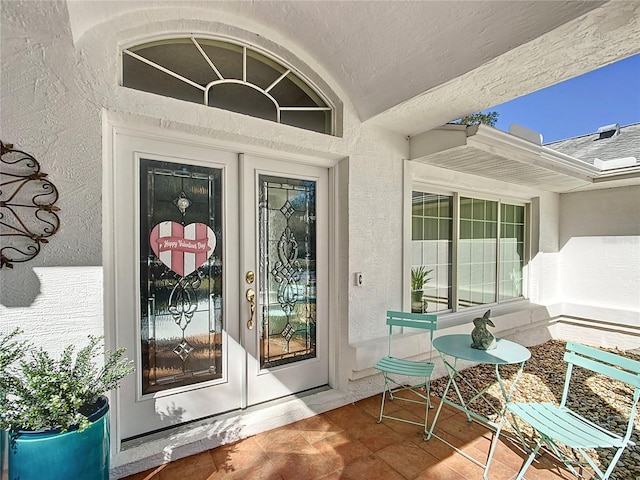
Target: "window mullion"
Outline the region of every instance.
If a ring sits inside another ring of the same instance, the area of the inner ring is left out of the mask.
[[[201,90],[205,90],[203,86],[158,64],[139,55],[127,49],[123,50],[123,52],[132,57],[152,67],[169,75],[190,85]]]
[[[213,62],[205,52],[195,38],[191,37],[191,39],[193,43],[199,51],[202,56],[212,69],[216,75],[220,80],[224,80],[224,78]],[[205,101],[205,105],[207,104]]]
[[[242,48],[242,80],[245,84],[247,81],[247,49],[244,45]]]
[[[272,88],[273,88],[285,78],[285,77],[292,71],[288,69],[270,85],[265,89],[265,93],[269,93]]]
[[[496,296],[495,300],[499,305],[500,301],[500,285],[501,277],[500,273],[501,269],[501,242],[502,212],[502,206],[501,201],[497,201],[497,211],[496,246],[496,256],[495,271],[496,279],[495,288]]]
[[[523,251],[522,282],[522,296],[526,298],[530,296],[525,292],[529,292],[529,269],[525,267],[530,261],[533,255],[532,222],[532,204],[530,203],[525,205],[524,216],[525,223],[523,241],[526,248]],[[524,274],[526,270],[527,275]]]
[[[460,203],[460,196],[457,192],[453,194],[453,204],[452,213],[453,217],[452,228],[452,250],[451,287],[451,307],[453,312],[457,312],[459,309],[458,301],[459,301],[458,287],[458,267],[459,245]]]

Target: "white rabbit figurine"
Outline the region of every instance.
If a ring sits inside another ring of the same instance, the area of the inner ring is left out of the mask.
[[[488,331],[487,326],[496,327],[489,318],[490,310],[487,310],[484,315],[473,320],[474,326],[475,326],[471,333],[471,335],[473,342],[471,346],[473,348],[484,350],[488,350],[495,349],[497,346],[495,337],[492,333]]]

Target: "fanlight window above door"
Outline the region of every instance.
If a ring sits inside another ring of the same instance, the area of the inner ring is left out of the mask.
[[[247,46],[226,41],[191,37],[169,39],[147,43],[124,49],[122,57],[122,85],[127,87],[178,99],[202,104],[326,134],[334,134],[334,110],[318,90],[305,81],[289,67]]]

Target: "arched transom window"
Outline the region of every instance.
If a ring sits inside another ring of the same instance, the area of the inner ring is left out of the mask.
[[[122,85],[128,87],[182,100],[198,103],[327,134],[333,134],[334,110],[320,92],[289,67],[245,45],[219,40],[191,37],[169,39],[151,42],[124,49],[122,57]]]

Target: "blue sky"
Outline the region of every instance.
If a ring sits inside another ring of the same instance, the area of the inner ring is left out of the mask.
[[[510,124],[515,123],[542,134],[544,143],[551,142],[595,132],[601,126],[617,123],[621,126],[640,122],[640,54],[638,54],[572,79],[485,110],[500,112],[496,128],[508,132]]]

